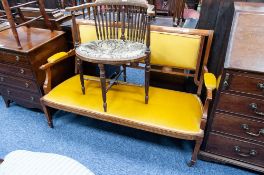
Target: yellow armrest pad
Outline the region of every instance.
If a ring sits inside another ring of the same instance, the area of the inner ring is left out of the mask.
[[[215,78],[214,74],[210,73],[205,73],[204,76],[204,80],[206,88],[209,89],[214,90],[215,89],[217,85],[216,80],[216,76]]]
[[[48,63],[52,63],[61,58],[68,55],[68,53],[66,52],[61,52],[57,53],[48,58],[47,62],[48,60]]]

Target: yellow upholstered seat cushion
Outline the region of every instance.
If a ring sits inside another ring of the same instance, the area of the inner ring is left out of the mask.
[[[196,95],[192,94],[158,88],[150,87],[149,96],[149,104],[144,104],[144,87],[125,85],[115,85],[107,92],[107,102],[108,106],[107,110],[107,114],[120,119],[132,120],[131,121],[167,129],[177,132],[192,134],[198,134],[202,132],[200,129],[200,124],[202,113],[202,105],[200,100]],[[76,75],[57,86],[49,93],[42,98],[46,101],[51,102],[56,104],[81,110],[89,110],[90,112],[106,114],[103,111],[101,90],[99,81],[85,81],[86,93],[85,95],[82,94],[79,75]]]
[[[67,56],[68,53],[66,52],[61,52],[57,53],[48,58],[47,62],[48,60],[48,63],[52,63],[57,60],[65,56]]]

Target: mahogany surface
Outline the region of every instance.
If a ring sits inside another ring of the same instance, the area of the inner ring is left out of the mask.
[[[0,38],[1,36],[0,44],[0,48],[3,49],[21,52],[23,53],[27,53],[43,45],[43,43],[46,43],[62,35],[65,32],[59,31],[52,31],[44,29],[36,28],[28,28],[24,26],[17,28],[17,30],[19,34],[19,38],[21,43],[22,49],[18,49],[16,45],[16,42],[12,34],[12,30],[7,30],[0,32]]]
[[[207,151],[219,155],[237,160],[251,164],[253,164],[264,167],[263,166],[264,164],[263,160],[264,154],[264,147],[263,145],[250,142],[242,140],[235,139],[231,137],[227,137],[219,134],[212,133],[209,137],[208,149],[211,151]]]
[[[263,68],[264,60],[258,56],[263,52],[263,45],[256,45],[256,39],[259,35],[259,29],[262,25],[262,21],[259,23],[264,13],[264,3],[235,3],[235,13],[229,43],[224,70],[209,120],[204,141],[200,155],[202,159],[224,163],[228,163],[264,173],[264,112],[264,70]],[[243,37],[243,42],[240,41]]]
[[[40,70],[39,67],[47,62],[47,58],[58,52],[68,50],[64,32],[60,31],[55,31],[51,32],[50,30],[24,27],[19,27],[18,30],[22,47],[22,49],[18,49],[14,38],[10,29],[0,32],[0,93],[6,104],[6,106],[9,106],[10,102],[14,102],[28,108],[41,108],[39,99],[43,96],[43,91],[42,87],[45,79],[45,72]],[[52,84],[54,86],[71,76],[74,72],[74,63],[70,61],[67,61],[56,67],[53,72],[56,76]]]

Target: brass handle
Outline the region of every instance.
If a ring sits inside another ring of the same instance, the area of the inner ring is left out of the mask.
[[[246,131],[246,134],[253,136],[258,137],[262,135],[264,136],[264,128],[260,129],[258,133],[257,134],[250,131],[249,132],[250,129],[248,125],[247,124],[243,124],[242,123],[241,128]]]
[[[253,112],[258,115],[264,116],[264,112],[258,111],[258,105],[256,103],[252,103],[249,105]]]
[[[20,57],[18,56],[16,56],[16,61],[19,62],[20,61]]]
[[[257,86],[257,88],[261,89],[259,90],[264,90],[264,83],[258,83]]]
[[[21,74],[24,74],[25,72],[25,70],[21,68],[20,71]]]
[[[0,81],[3,82],[4,81],[4,77],[0,77]]]
[[[28,88],[29,86],[29,84],[27,83],[25,83],[25,87]]]
[[[257,155],[257,151],[253,149],[251,149],[247,152],[249,153],[243,152],[241,151],[240,146],[234,146],[234,149],[237,154],[242,157],[246,157],[255,156]]]

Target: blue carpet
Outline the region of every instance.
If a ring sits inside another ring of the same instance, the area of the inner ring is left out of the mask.
[[[54,129],[48,128],[44,114],[40,112],[23,108],[13,103],[10,108],[6,108],[1,98],[0,103],[0,157],[3,157],[10,152],[19,149],[55,153],[67,156],[77,160],[86,166],[97,175],[178,175],[187,174],[191,175],[206,174],[224,175],[229,174],[238,174],[242,175],[254,173],[228,166],[206,162],[199,160],[194,168],[189,168],[185,163],[190,160],[192,151],[193,143],[189,141],[185,141],[162,136],[121,126],[108,123],[60,111],[54,115]],[[132,76],[137,77],[142,75]],[[137,80],[130,80],[135,82]]]

